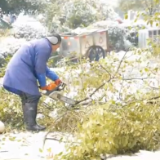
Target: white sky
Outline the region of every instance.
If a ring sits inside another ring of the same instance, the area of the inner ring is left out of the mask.
[[[116,6],[119,0],[101,0],[101,1],[106,3],[112,6]]]

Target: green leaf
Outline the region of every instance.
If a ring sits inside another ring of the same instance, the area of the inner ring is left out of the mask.
[[[41,153],[44,151],[40,148],[39,151]]]
[[[49,149],[46,150],[50,153],[52,150],[50,147]]]
[[[125,14],[125,19],[128,19],[128,14]]]

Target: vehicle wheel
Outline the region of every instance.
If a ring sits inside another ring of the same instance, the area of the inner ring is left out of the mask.
[[[99,61],[99,59],[103,57],[104,59],[105,57],[105,53],[104,49],[100,46],[91,46],[86,53],[86,57],[89,58],[90,61]]]

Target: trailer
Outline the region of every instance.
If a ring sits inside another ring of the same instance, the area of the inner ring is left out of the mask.
[[[99,61],[100,58],[104,58],[106,56],[108,48],[108,31],[106,30],[99,30],[97,29],[91,30],[92,29],[88,30],[79,34],[62,34],[61,36],[62,38],[62,42],[60,48],[60,54],[61,56],[70,58],[74,59],[78,59],[81,57],[89,58],[91,62],[92,61]]]

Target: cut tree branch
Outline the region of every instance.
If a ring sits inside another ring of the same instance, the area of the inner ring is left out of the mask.
[[[160,88],[151,86],[148,86],[151,88],[155,90],[160,90]]]
[[[151,98],[147,101],[159,99],[160,97],[160,96],[156,96],[156,97]]]
[[[111,74],[103,65],[99,64],[99,66],[109,74],[111,80]]]
[[[152,103],[149,101],[155,100],[160,98],[160,96],[155,96],[157,97],[154,97],[147,99],[136,100],[129,103],[126,103],[123,107],[136,103],[139,103],[145,101],[148,103]]]
[[[104,83],[102,84],[89,95],[89,97],[87,97],[79,101],[76,101],[78,102],[74,105],[76,105],[89,99],[98,91],[102,88],[103,88],[106,83]],[[113,78],[111,75],[107,82],[108,83],[113,79],[114,79],[117,73],[118,73],[123,61],[124,61],[125,55],[126,57],[127,51],[123,56],[120,62],[114,75],[113,74]],[[100,66],[107,71],[108,74],[108,71],[104,68],[102,67],[104,66]]]
[[[77,101],[76,105],[89,99],[90,99],[90,97],[91,97],[99,90],[107,83],[104,83],[102,84],[89,95],[89,97],[88,97],[85,98],[79,101]],[[108,80],[108,81],[109,82],[111,79]]]
[[[112,78],[115,78],[116,74],[118,73],[123,61],[124,61],[125,55],[126,57],[127,51],[123,56],[119,64],[115,73]]]
[[[133,78],[124,78],[121,80],[142,80],[149,79],[153,79],[155,78],[147,77],[137,77]]]

